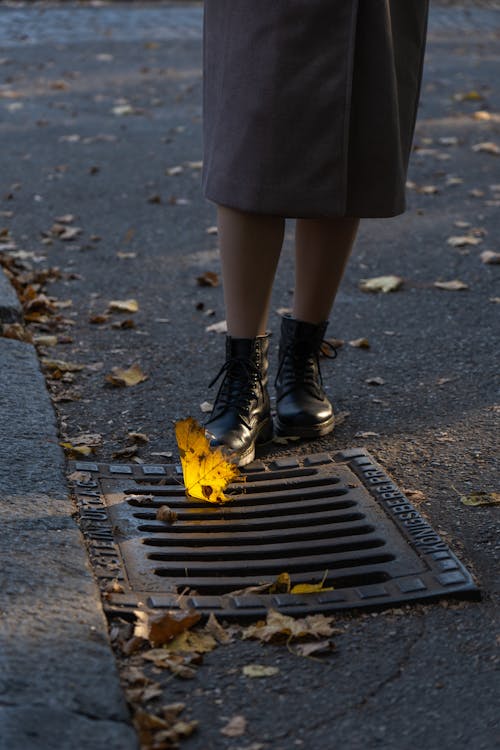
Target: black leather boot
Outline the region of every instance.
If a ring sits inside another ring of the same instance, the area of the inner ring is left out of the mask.
[[[268,376],[268,358],[269,336],[265,335],[252,339],[226,337],[226,361],[210,387],[224,374],[223,380],[216,397],[212,413],[205,425],[206,432],[212,446],[226,446],[231,455],[231,459],[242,467],[254,459],[256,443],[262,443],[271,440],[273,432],[269,395],[267,390]]]
[[[320,349],[328,322],[316,325],[284,316],[282,320],[278,372],[276,378],[276,409],[275,432],[280,436],[316,437],[328,434],[334,427],[334,419],[333,408],[323,389],[319,363]],[[336,350],[331,346],[332,356],[336,356]]]

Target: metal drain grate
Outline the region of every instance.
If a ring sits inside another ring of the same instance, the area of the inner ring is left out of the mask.
[[[87,472],[75,481],[75,491],[83,530],[97,577],[106,589],[106,609],[124,613],[142,602],[152,608],[179,608],[179,592],[186,591],[187,604],[206,613],[214,612],[222,616],[261,616],[270,606],[291,614],[330,611],[427,599],[455,593],[475,595],[478,591],[466,569],[367,451],[354,449],[336,455],[320,454],[276,460],[269,464],[255,462],[245,469],[246,481],[230,486],[233,501],[218,507],[186,498],[179,466],[101,465],[88,462],[72,462],[72,471]],[[293,584],[321,582],[334,590],[304,595],[234,592],[271,581],[286,570]],[[157,511],[165,504],[177,514],[175,522],[169,524],[156,519]],[[108,583],[117,578],[123,593],[114,593]]]

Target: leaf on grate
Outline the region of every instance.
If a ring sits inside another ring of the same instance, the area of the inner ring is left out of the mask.
[[[136,610],[135,613],[137,620],[134,631],[134,635],[148,640],[154,646],[159,646],[167,643],[172,640],[178,635],[193,626],[200,619],[201,615],[197,612],[192,610],[169,612],[158,614],[154,614],[144,610]]]
[[[203,427],[192,417],[175,422],[175,431],[182,467],[186,494],[194,498],[215,503],[225,502],[231,499],[224,495],[224,491],[231,481],[242,478],[239,470],[236,465],[228,461],[221,448],[211,449]]]
[[[173,524],[177,519],[177,513],[168,506],[164,505],[157,510],[156,517],[157,520],[162,521],[169,524]]]
[[[112,369],[111,373],[105,376],[106,381],[113,386],[118,387],[127,387],[136,385],[146,380],[149,377],[143,372],[138,364],[134,364],[130,368],[126,369],[116,367]]]
[[[296,639],[328,637],[336,632],[331,624],[332,618],[321,614],[311,615],[301,619],[296,619],[271,609],[268,613],[265,621],[260,621],[245,628],[242,632],[242,639],[256,639],[265,642],[288,642]]]
[[[315,584],[297,584],[293,586],[290,593],[293,594],[301,594],[318,593],[324,591],[331,591],[335,589],[332,587],[325,587],[324,584],[328,574],[328,571],[325,571],[323,578],[319,583]]]

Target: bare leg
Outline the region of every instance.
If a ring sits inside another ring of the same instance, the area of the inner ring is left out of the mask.
[[[298,219],[296,223],[296,266],[295,275],[296,281],[293,311],[293,317],[298,320],[316,324],[326,321],[330,314],[331,308],[356,236],[359,223],[358,218],[326,218],[322,219]]]
[[[280,217],[262,215],[243,212],[223,206],[218,206],[218,225],[226,315],[229,336],[240,338],[253,338],[266,332],[271,291],[284,237],[284,219]]]

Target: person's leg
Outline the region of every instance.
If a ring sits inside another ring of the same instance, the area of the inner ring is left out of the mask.
[[[318,324],[327,320],[357,233],[359,218],[325,218],[323,219],[298,219],[296,223],[296,250],[295,291],[293,309],[293,317],[299,320]]]
[[[326,218],[322,219],[298,219],[296,226],[296,281],[292,316],[285,316],[282,321],[278,373],[276,381],[277,412],[275,425],[277,434],[284,436],[315,437],[327,434],[334,428],[334,417],[333,408],[322,387],[319,365],[319,352],[328,322],[328,318],[354,241],[359,223],[359,219],[343,218]]]
[[[218,206],[218,222],[223,284],[228,332],[226,339],[226,360],[219,374],[223,379],[210,417],[205,424],[212,447],[223,446],[230,451],[232,459],[244,466],[254,458],[256,443],[268,441],[272,436],[272,423],[267,382],[269,337],[266,333],[270,296],[284,236],[284,218],[251,214],[220,206]]]
[[[241,338],[253,338],[266,332],[269,305],[272,287],[284,237],[284,218],[247,213],[218,205],[218,225],[223,284],[228,332],[230,336]]]

